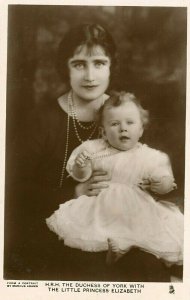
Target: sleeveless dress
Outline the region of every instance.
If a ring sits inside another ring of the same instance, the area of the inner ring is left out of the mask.
[[[111,238],[118,242],[119,248],[127,252],[133,247],[137,247],[156,256],[168,262],[173,263],[181,264],[183,259],[183,215],[175,204],[165,201],[157,201],[146,191],[141,190],[138,184],[143,178],[147,178],[155,175],[160,176],[173,176],[172,170],[168,156],[164,153],[151,148],[144,144],[138,143],[135,148],[125,151],[119,151],[110,147],[103,140],[99,140],[87,141],[74,150],[67,164],[67,170],[73,178],[72,171],[76,155],[85,149],[92,154],[92,168],[102,168],[107,171],[111,172],[112,176],[109,187],[101,191],[99,195],[89,197],[84,195],[60,205],[58,210],[45,220],[51,231],[55,232],[60,239],[64,239],[65,245],[86,251],[95,252],[104,251],[108,249],[108,244],[107,239]]]

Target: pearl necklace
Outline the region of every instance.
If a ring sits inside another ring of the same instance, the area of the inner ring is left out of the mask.
[[[86,159],[89,160],[99,159],[111,156],[116,154],[122,151],[120,151],[120,150],[112,148],[113,147],[109,146],[107,148],[101,151],[92,153],[88,156],[87,155]]]
[[[69,101],[71,106],[71,112],[73,117],[79,126],[81,128],[85,130],[88,130],[94,128],[96,126],[96,122],[94,122],[90,125],[89,126],[85,126],[82,124],[81,123],[78,118],[77,115],[76,110],[76,106],[73,100],[72,93],[71,91],[68,96]]]
[[[68,100],[67,118],[67,125],[66,138],[65,153],[65,154],[62,167],[60,179],[59,186],[61,188],[63,184],[63,181],[66,168],[67,158],[68,154],[69,140],[69,136],[70,120],[70,115],[69,106],[69,102]]]
[[[65,153],[62,167],[61,172],[60,180],[59,183],[59,187],[61,188],[63,184],[63,181],[66,168],[68,152],[69,142],[70,121],[70,115],[71,115],[73,122],[73,124],[76,136],[80,143],[83,143],[83,141],[80,137],[78,133],[77,127],[76,124],[75,119],[72,108],[72,102],[71,91],[68,95],[67,104],[68,105],[67,110],[67,125],[66,136]],[[91,138],[95,132],[97,125],[93,128],[93,130],[88,138],[88,140],[91,139]],[[85,129],[87,129],[86,126]],[[96,124],[95,121],[94,123]],[[71,106],[71,110],[70,108]]]
[[[114,148],[109,144],[107,142],[107,148],[105,148],[105,149],[98,152],[91,153],[88,157],[85,158],[91,160],[95,159],[98,159],[110,156],[123,152],[129,152],[127,153],[134,151],[139,148],[139,147],[143,145],[139,142],[138,142],[135,147],[129,150],[124,151]]]
[[[85,127],[82,125],[76,116],[76,111],[74,111],[74,107],[73,100],[71,95],[71,91],[68,95],[68,98],[69,108],[70,106],[69,110],[71,107],[71,110],[70,110],[73,123],[73,125],[75,132],[77,138],[80,143],[83,143],[84,142],[81,138],[78,131],[76,122],[77,123],[81,125],[80,127],[84,129],[85,128],[85,130],[89,130],[89,129],[93,128],[93,129],[89,136],[86,140],[90,140],[94,134],[97,128],[97,126],[95,122],[93,122],[93,124],[87,127]],[[76,121],[78,120],[78,122]]]

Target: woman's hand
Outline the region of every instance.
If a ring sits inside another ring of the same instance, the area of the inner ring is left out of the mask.
[[[93,196],[97,196],[103,189],[108,188],[109,184],[110,179],[111,181],[111,172],[105,171],[101,169],[97,170],[94,170],[90,179],[87,181],[83,183],[77,185],[75,189],[75,195],[78,197],[82,195]]]
[[[157,194],[164,194],[168,193],[173,190],[177,188],[177,186],[174,181],[174,179],[170,176],[166,176],[160,177],[154,176],[150,178],[145,178],[139,183],[139,187],[144,190],[150,190],[153,192]]]

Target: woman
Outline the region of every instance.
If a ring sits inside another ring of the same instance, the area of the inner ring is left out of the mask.
[[[12,212],[8,212],[6,218],[12,220],[7,223],[12,230],[6,243],[6,252],[5,269],[7,277],[27,279],[94,280],[145,281],[169,281],[168,274],[161,263],[149,254],[143,253],[137,250],[132,251],[117,264],[110,268],[105,265],[105,253],[87,253],[77,250],[67,249],[46,227],[45,220],[60,204],[72,198],[74,193],[76,183],[68,175],[65,168],[67,160],[73,149],[86,140],[96,138],[98,134],[98,129],[95,120],[95,113],[109,96],[105,93],[108,88],[113,76],[116,62],[116,48],[111,36],[103,27],[95,24],[86,24],[70,30],[61,42],[58,53],[58,68],[63,80],[69,84],[68,92],[60,97],[53,103],[47,107],[42,107],[39,112],[34,112],[29,122],[28,129],[21,137],[17,148],[14,152],[14,162],[10,165],[16,171],[10,183],[11,192],[8,198]],[[76,194],[97,195],[101,189],[108,187],[110,175],[101,170],[95,170],[85,187],[76,186]]]

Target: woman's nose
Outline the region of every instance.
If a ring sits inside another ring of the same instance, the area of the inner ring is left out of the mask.
[[[85,72],[85,76],[84,77],[86,81],[91,81],[89,82],[94,81],[94,71],[92,66],[87,66]]]

